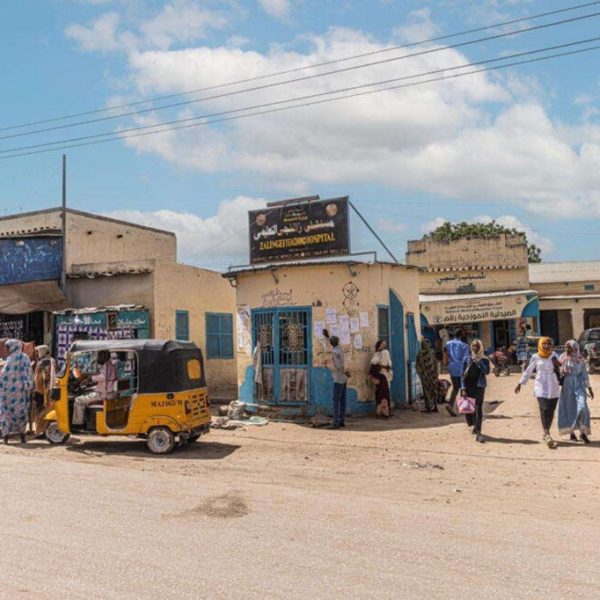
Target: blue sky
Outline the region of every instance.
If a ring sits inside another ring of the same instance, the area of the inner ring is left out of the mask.
[[[547,260],[600,259],[597,233],[600,215],[600,71],[597,50],[585,54],[273,114],[93,146],[68,149],[69,203],[74,208],[118,216],[177,231],[182,261],[218,268],[246,261],[245,212],[269,200],[316,193],[324,197],[348,194],[401,257],[408,239],[419,237],[441,219],[460,220],[494,218],[525,229]],[[578,2],[547,0],[374,0],[368,1],[288,0],[24,0],[0,3],[3,86],[1,128],[278,72],[570,6]],[[379,81],[599,36],[600,16],[573,23],[287,85],[96,124],[0,140],[1,150],[189,117]],[[43,208],[60,203],[60,149],[46,153],[0,160],[0,214]],[[451,41],[455,42],[600,11],[599,5]],[[354,251],[378,247],[355,223]],[[443,47],[438,43],[377,55],[362,62]],[[21,129],[0,131],[0,136],[30,131]],[[355,59],[320,71],[361,62]]]

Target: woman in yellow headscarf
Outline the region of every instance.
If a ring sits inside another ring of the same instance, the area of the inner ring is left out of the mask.
[[[528,365],[515,389],[515,393],[519,393],[522,385],[525,385],[535,370],[535,378],[534,393],[538,401],[543,431],[543,439],[549,448],[556,448],[557,444],[551,437],[550,431],[560,392],[560,387],[557,374],[559,365],[557,356],[553,349],[553,340],[548,337],[541,337],[538,343],[538,352],[532,356]]]

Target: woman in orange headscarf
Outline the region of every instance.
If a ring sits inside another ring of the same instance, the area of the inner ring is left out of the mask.
[[[557,444],[551,436],[550,431],[560,392],[560,387],[558,376],[560,366],[557,355],[553,350],[553,340],[548,337],[541,337],[538,343],[538,352],[531,357],[529,364],[523,373],[520,381],[515,389],[515,393],[519,393],[522,385],[526,384],[535,370],[535,378],[534,393],[538,401],[543,431],[543,439],[549,448],[556,448]]]

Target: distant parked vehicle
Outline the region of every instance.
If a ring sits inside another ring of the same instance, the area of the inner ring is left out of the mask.
[[[580,350],[586,361],[587,368],[589,373],[592,373],[600,369],[600,328],[591,328],[583,331],[578,340]]]

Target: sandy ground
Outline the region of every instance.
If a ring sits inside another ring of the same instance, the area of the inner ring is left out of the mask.
[[[542,446],[537,406],[530,385],[517,397],[512,392],[518,376],[491,378],[486,400],[485,444],[476,444],[462,417],[451,419],[445,412],[431,415],[401,409],[392,420],[350,419],[346,430],[330,431],[284,422],[230,431],[214,431],[198,442],[163,458],[148,454],[142,442],[125,439],[82,438],[57,448],[40,441],[0,448],[0,598],[182,598],[600,598],[600,580],[596,539],[600,531],[600,442],[587,447],[564,440],[555,451]],[[590,401],[594,424],[600,436],[600,400]],[[600,393],[600,376],[593,376],[593,385]]]

